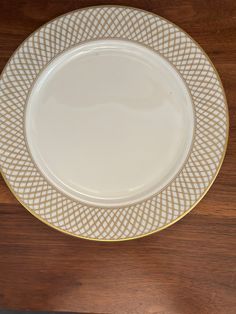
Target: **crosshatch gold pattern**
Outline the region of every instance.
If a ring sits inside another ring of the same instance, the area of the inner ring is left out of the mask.
[[[172,224],[186,214],[203,196],[209,188],[217,174],[222,163],[227,143],[228,129],[228,114],[226,101],[220,80],[213,66],[201,48],[184,32],[170,22],[156,15],[134,8],[114,6],[89,7],[88,8],[74,11],[59,17],[48,23],[32,34],[17,50],[6,66],[2,74],[0,82],[0,109],[1,115],[0,138],[0,164],[2,173],[9,187],[20,202],[34,215],[47,224],[61,231],[83,238],[105,241],[117,241],[140,237],[162,229]],[[99,208],[82,203],[67,196],[59,191],[41,174],[31,157],[24,133],[24,114],[30,90],[41,71],[50,61],[69,47],[91,40],[95,40],[103,38],[115,38],[129,40],[146,46],[156,51],[169,61],[180,73],[189,89],[194,105],[196,124],[195,134],[191,151],[179,174],[161,191],[149,198],[134,204],[119,208]]]

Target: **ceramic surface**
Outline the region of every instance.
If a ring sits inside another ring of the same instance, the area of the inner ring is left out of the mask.
[[[79,200],[87,201],[100,206],[118,206],[137,201],[159,191],[173,178],[183,164],[191,146],[194,126],[194,118],[192,101],[186,86],[176,70],[161,56],[143,46],[130,42],[118,40],[100,40],[74,47],[55,59],[40,75],[33,88],[28,102],[26,114],[26,134],[30,150],[37,165],[49,180],[64,192]]]
[[[177,26],[159,16],[134,8],[115,6],[98,6],[70,12],[51,21],[32,34],[17,50],[9,61],[2,73],[0,81],[0,107],[1,117],[0,140],[0,162],[1,172],[9,187],[19,201],[36,217],[57,230],[82,238],[104,241],[118,241],[138,238],[166,228],[187,214],[204,196],[217,176],[225,154],[228,135],[228,111],[224,91],[219,77],[212,63],[197,43]]]

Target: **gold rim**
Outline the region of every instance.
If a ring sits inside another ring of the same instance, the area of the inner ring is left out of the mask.
[[[20,199],[17,195],[12,188],[10,183],[1,169],[2,175],[7,185],[13,194],[20,203],[34,216],[46,224],[53,228],[66,234],[74,236],[80,238],[102,242],[113,242],[130,240],[140,238],[154,233],[162,230],[170,226],[182,218],[194,208],[198,204],[208,191],[213,183],[218,174],[224,159],[228,142],[229,124],[228,109],[227,102],[222,83],[218,74],[214,66],[209,58],[197,42],[192,39],[188,34],[173,23],[159,16],[149,12],[139,9],[129,7],[121,6],[116,6],[112,5],[110,6],[99,6],[84,8],[77,10],[64,14],[45,24],[26,39],[16,51],[10,59],[7,64],[3,70],[2,75],[10,62],[19,50],[28,39],[32,37],[35,33],[40,31],[42,29],[47,25],[60,18],[74,12],[78,12],[93,8],[122,8],[126,9],[128,8],[135,11],[144,12],[156,18],[158,17],[178,29],[179,32],[183,32],[200,50],[202,54],[206,57],[216,75],[221,88],[222,95],[223,95],[226,113],[226,138],[223,153],[221,153],[221,158],[218,164],[217,170],[209,183],[207,187],[201,195],[201,197],[196,200],[190,208],[169,223],[168,223],[163,226],[149,232],[145,233],[132,237],[121,238],[113,239],[101,239],[83,236],[70,232],[54,225],[43,218],[39,215]]]

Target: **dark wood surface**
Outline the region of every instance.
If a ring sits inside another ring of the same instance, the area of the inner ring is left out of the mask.
[[[69,311],[85,313],[195,314],[236,314],[236,131],[235,127],[236,117],[236,6],[235,1],[186,1],[182,0],[154,1],[141,0],[127,1],[89,1],[64,0],[35,1],[0,0],[0,68],[2,68],[18,45],[32,32],[42,24],[65,12],[90,5],[107,4],[123,4],[137,7],[154,12],[174,22],[190,34],[207,52],[217,69],[222,79],[228,101],[230,114],[230,134],[227,154],[221,170],[214,184],[206,196],[193,211],[175,225],[161,232],[142,239],[119,243],[100,243],[77,239],[60,233],[48,227],[29,214],[16,200],[0,178],[0,308],[61,311]]]

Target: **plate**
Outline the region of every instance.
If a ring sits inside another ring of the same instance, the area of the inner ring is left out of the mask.
[[[166,228],[187,214],[203,197],[213,182],[221,166],[226,149],[228,133],[228,110],[223,88],[216,70],[206,55],[196,42],[175,25],[161,17],[135,8],[116,6],[97,6],[74,11],[54,19],[32,34],[17,50],[9,61],[1,75],[0,98],[1,122],[0,137],[0,162],[2,175],[18,200],[35,216],[47,224],[63,232],[82,238],[104,241],[118,241],[137,238]]]

